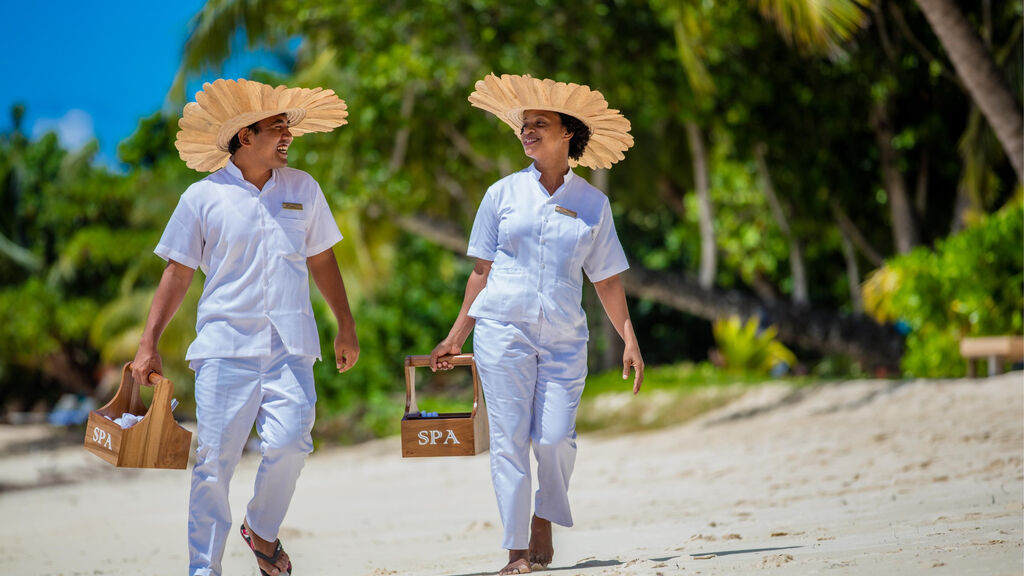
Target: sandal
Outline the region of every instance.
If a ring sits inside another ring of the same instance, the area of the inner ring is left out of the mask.
[[[283,552],[283,547],[279,539],[275,541],[276,546],[273,555],[267,556],[256,549],[250,533],[244,523],[240,527],[240,532],[242,537],[248,545],[254,554],[258,559],[263,560],[271,564],[275,564]],[[290,575],[292,570],[292,565],[289,559],[287,568],[280,574],[285,574]],[[261,568],[259,568],[262,576],[270,576],[270,574]]]

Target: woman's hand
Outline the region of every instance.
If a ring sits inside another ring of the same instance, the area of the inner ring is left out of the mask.
[[[433,373],[439,369],[444,370],[450,370],[454,366],[446,360],[439,360],[443,357],[460,354],[462,346],[461,344],[456,344],[449,338],[447,338],[437,345],[431,353],[430,367]]]
[[[608,316],[624,343],[623,364],[623,380],[627,379],[631,368],[635,371],[633,393],[638,394],[644,378],[644,364],[637,339],[630,319],[623,286],[619,275],[617,274],[594,284],[598,296]]]
[[[633,368],[635,372],[634,379],[633,391],[635,395],[639,393],[644,377],[644,363],[639,348],[634,341],[633,345],[627,345],[623,355],[623,372],[622,376],[624,380],[628,378],[630,369]]]

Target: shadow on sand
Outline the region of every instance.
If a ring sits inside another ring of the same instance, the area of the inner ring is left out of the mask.
[[[555,567],[550,566],[543,570],[543,572],[550,572],[568,570],[617,566],[622,565],[622,562],[617,560],[603,560],[591,559],[572,566]],[[497,571],[492,571],[453,575],[448,576],[493,576]]]
[[[550,566],[543,570],[543,572],[552,572],[593,568],[602,568],[623,565],[623,562],[618,560],[604,560],[592,559],[569,566],[564,566],[558,567]],[[767,552],[799,548],[803,546],[785,546],[781,547],[762,548],[741,550],[719,551],[712,551],[690,554],[691,557],[708,555],[723,556],[741,554]],[[489,571],[485,572],[481,572],[462,574],[447,576],[493,576],[497,571]],[[670,557],[652,558],[648,560],[658,563],[665,562],[680,557],[678,556],[668,556]]]
[[[734,550],[724,551],[703,551],[698,553],[690,554],[691,557],[715,555],[717,557],[730,555],[756,553],[802,548],[804,546],[785,546],[783,547],[759,548],[755,549]]]

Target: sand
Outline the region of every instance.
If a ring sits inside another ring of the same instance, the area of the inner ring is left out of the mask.
[[[984,380],[916,381],[857,381],[800,389],[774,384],[757,387],[731,405],[685,424],[653,432],[613,436],[592,433],[579,438],[579,455],[571,491],[576,527],[554,529],[555,557],[548,571],[560,575],[776,574],[1024,575],[1024,376],[1019,372]],[[296,574],[382,575],[472,575],[492,573],[504,564],[500,527],[489,479],[488,456],[402,460],[396,437],[353,447],[320,449],[308,460],[281,537],[294,562]],[[0,564],[7,574],[54,575],[186,574],[185,520],[190,476],[184,471],[117,470],[79,448],[26,442],[49,432],[38,426],[0,429]],[[257,458],[246,454],[232,482],[232,509],[240,522],[256,470]],[[259,574],[244,541],[232,533],[224,556],[225,575]]]

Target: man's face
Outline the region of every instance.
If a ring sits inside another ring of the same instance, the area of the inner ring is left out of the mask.
[[[259,133],[244,129],[240,133],[240,139],[247,154],[261,165],[269,169],[284,167],[288,165],[288,149],[293,139],[288,126],[288,120],[285,113],[259,121]]]

